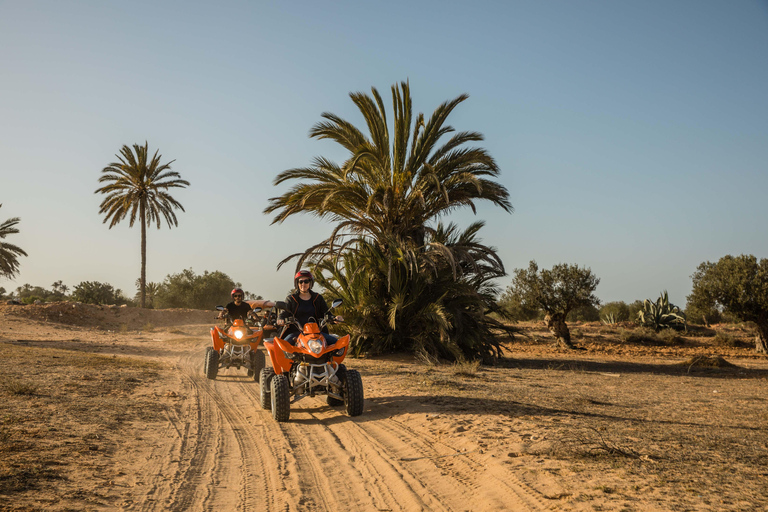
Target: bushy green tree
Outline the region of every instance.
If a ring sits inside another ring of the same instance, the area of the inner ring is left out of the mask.
[[[599,322],[600,317],[598,308],[593,305],[585,305],[573,309],[567,314],[566,320],[570,322]]]
[[[702,262],[692,276],[693,284],[692,292],[688,297],[688,306],[703,311],[717,309],[737,316],[743,320],[755,322],[757,327],[756,348],[757,353],[768,353],[768,259],[758,259],[753,255],[744,255],[736,256],[728,255],[723,257],[716,263]]]
[[[205,271],[199,276],[190,268],[175,274],[168,274],[157,292],[155,300],[156,307],[166,308],[212,309],[217,305],[227,304],[231,299],[230,295],[232,288],[242,286],[235,282],[225,273],[218,271],[209,272]]]
[[[129,299],[125,297],[120,289],[114,289],[113,286],[107,283],[84,281],[75,286],[71,298],[75,301],[89,304],[110,305],[120,305],[129,303]]]
[[[272,198],[265,212],[277,214],[272,222],[280,222],[297,213],[308,213],[336,223],[330,236],[302,253],[289,256],[283,262],[297,256],[297,269],[307,260],[328,273],[327,287],[363,302],[346,302],[368,315],[345,313],[356,332],[359,350],[423,350],[451,358],[480,357],[497,350],[489,336],[482,344],[464,326],[479,323],[479,332],[485,333],[491,324],[488,314],[494,310],[486,296],[492,279],[504,270],[494,250],[479,243],[475,236],[483,223],[476,223],[460,235],[455,227],[438,223],[440,217],[465,206],[475,210],[476,201],[489,201],[507,211],[512,211],[507,190],[493,179],[500,174],[496,163],[484,149],[465,146],[483,139],[477,132],[457,132],[445,123],[449,114],[468,97],[464,94],[439,106],[428,119],[421,113],[413,117],[410,87],[406,82],[392,87],[393,121],[390,128],[383,100],[374,87],[371,95],[353,92],[350,96],[366,121],[368,135],[349,122],[329,112],[310,132],[311,137],[335,141],[350,153],[348,158],[341,166],[325,158],[316,158],[310,167],[287,170],[277,176],[275,185],[293,180],[298,182],[281,196]],[[474,239],[464,244],[461,239]]]
[[[9,235],[19,233],[19,229],[15,227],[21,219],[14,217],[0,223],[0,278],[5,278],[12,279],[18,273],[19,267],[18,257],[23,256],[27,256],[27,253],[17,246],[3,241]]]
[[[559,345],[568,348],[573,348],[570,333],[566,323],[566,318],[571,311],[581,307],[597,307],[601,303],[593,293],[600,281],[589,268],[582,268],[577,265],[557,264],[550,270],[540,270],[536,262],[531,260],[527,269],[515,269],[514,280],[506,292],[525,307],[543,309],[546,313],[545,320],[549,329],[555,336]]]
[[[144,146],[133,144],[133,153],[127,145],[122,146],[120,154],[116,155],[119,160],[102,169],[102,175],[98,181],[105,184],[94,192],[107,195],[100,205],[100,214],[104,214],[104,223],[110,220],[109,229],[128,217],[131,228],[138,218],[141,229],[141,269],[140,278],[141,286],[140,307],[145,307],[146,259],[146,228],[154,222],[159,230],[161,226],[161,219],[165,219],[169,228],[179,225],[173,209],[185,209],[167,191],[172,188],[183,188],[189,185],[188,181],[180,179],[180,173],[171,170],[170,165],[173,161],[164,164],[160,163],[161,155],[156,151],[153,157],[149,158],[147,142]]]
[[[615,301],[604,304],[600,309],[599,312],[600,319],[604,322],[609,324],[627,321],[630,319],[630,307],[623,301]]]

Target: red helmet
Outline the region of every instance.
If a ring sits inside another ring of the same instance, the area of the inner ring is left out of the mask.
[[[244,291],[240,288],[234,288],[231,292],[231,296],[233,296],[237,293],[238,293],[244,297]]]
[[[295,274],[294,279],[294,286],[298,291],[298,282],[300,278],[308,278],[310,281],[310,288],[312,287],[314,280],[312,273],[308,270],[301,270]]]

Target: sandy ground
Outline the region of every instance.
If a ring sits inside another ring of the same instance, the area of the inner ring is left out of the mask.
[[[292,403],[291,422],[279,424],[258,405],[258,384],[242,370],[223,370],[213,382],[203,376],[203,357],[214,312],[181,310],[154,311],[66,304],[37,306],[0,306],[0,510],[261,511],[497,511],[768,510],[768,361],[744,346],[713,346],[709,338],[691,338],[675,346],[634,346],[620,342],[614,329],[584,324],[573,328],[582,351],[562,352],[552,347],[549,335],[536,324],[525,325],[498,366],[427,365],[403,356],[346,361],[362,373],[366,399],[363,416],[350,418],[318,397]],[[695,355],[721,356],[734,367],[703,367],[689,364]],[[749,332],[733,328],[733,336],[749,342]]]

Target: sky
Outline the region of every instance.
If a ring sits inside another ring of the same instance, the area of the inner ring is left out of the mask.
[[[133,296],[140,271],[140,229],[125,222],[110,229],[99,212],[98,178],[124,145],[147,144],[191,185],[172,194],[186,209],[178,212],[178,228],[148,229],[147,280],[158,282],[184,269],[222,271],[252,293],[279,300],[291,289],[294,263],[276,269],[280,260],[329,236],[331,224],[304,214],[274,225],[263,209],[292,184],[272,185],[281,170],[306,166],[318,155],[341,163],[348,155],[336,144],[307,137],[325,111],[365,127],[348,93],[378,89],[391,109],[391,85],[409,81],[415,110],[429,116],[437,106],[464,93],[470,96],[447,119],[458,131],[478,131],[502,171],[498,181],[508,189],[514,213],[481,202],[477,212],[459,211],[445,219],[465,227],[475,220],[486,221],[479,237],[498,250],[509,276],[497,283],[503,290],[512,282],[513,271],[534,260],[544,269],[562,262],[590,268],[600,280],[596,293],[603,302],[655,298],[666,289],[673,303],[684,306],[697,265],[732,253],[768,257],[768,4],[765,0],[448,1],[198,1],[0,0],[0,221],[20,216],[19,233],[4,240],[27,251],[15,280],[0,279],[0,286],[10,291],[26,283],[47,288],[58,279],[71,288],[83,281],[106,282]]]

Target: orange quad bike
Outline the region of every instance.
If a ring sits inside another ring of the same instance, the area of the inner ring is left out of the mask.
[[[232,321],[228,314],[224,317],[226,325],[222,328],[218,326],[212,327],[210,331],[212,343],[206,350],[204,364],[204,373],[208,379],[216,379],[219,369],[234,367],[238,369],[245,366],[248,376],[258,380],[261,371],[265,366],[265,356],[263,352],[257,349],[264,339],[265,330],[274,329],[268,322],[268,316],[261,317],[257,314],[263,310],[258,306],[252,308],[248,315],[248,324],[239,318]],[[220,311],[226,311],[225,307],[217,305],[216,309]],[[252,301],[248,301],[253,307]]]
[[[343,405],[348,416],[357,416],[363,413],[364,397],[362,380],[358,371],[346,368],[342,363],[348,351],[350,339],[349,335],[341,337],[335,344],[327,345],[326,340],[322,333],[322,328],[333,322],[334,315],[329,311],[325,318],[319,323],[313,317],[302,326],[295,318],[290,317],[285,320],[286,326],[295,325],[300,331],[294,345],[278,336],[264,342],[272,364],[272,368],[263,368],[260,373],[260,404],[263,409],[271,410],[273,418],[280,422],[288,421],[290,416],[290,404],[308,396],[326,395],[328,405],[334,406]],[[287,310],[285,302],[277,302],[275,308]],[[331,310],[342,304],[341,298],[333,301]]]

